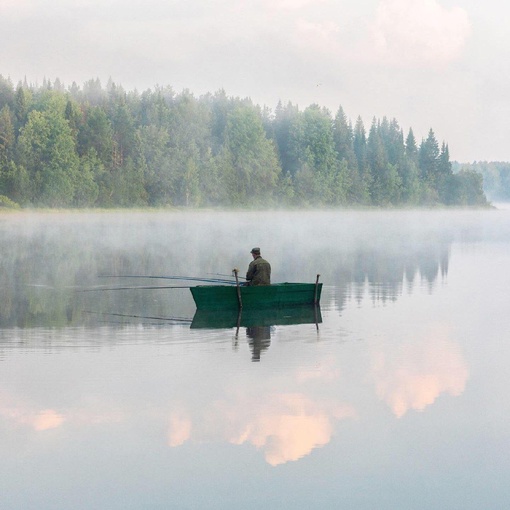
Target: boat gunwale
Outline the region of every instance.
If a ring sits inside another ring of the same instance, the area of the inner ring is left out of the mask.
[[[320,300],[322,283],[284,282],[261,286],[209,285],[198,285],[190,288],[193,298],[198,309],[217,309],[217,310],[238,308],[279,308],[291,306],[298,306],[307,304],[318,305]]]

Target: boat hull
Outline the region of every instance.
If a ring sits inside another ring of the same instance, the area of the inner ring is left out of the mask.
[[[232,309],[236,310],[240,308],[238,289],[240,292],[243,310],[248,309],[263,309],[280,308],[319,303],[323,283],[314,284],[310,283],[280,283],[264,286],[233,286],[211,285],[195,286],[190,289],[197,308],[201,310],[217,310]]]

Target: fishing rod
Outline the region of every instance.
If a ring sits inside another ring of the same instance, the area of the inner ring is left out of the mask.
[[[206,273],[208,274],[220,276],[231,277],[229,278],[234,278],[234,276],[232,275],[223,274],[219,273]],[[238,275],[239,280],[240,279],[244,279],[244,280],[247,278]]]
[[[97,312],[85,310],[83,313],[94,314],[106,315],[113,316],[133,318],[138,318],[155,320],[170,321],[186,323],[191,323],[192,319],[187,318],[169,317],[170,318],[162,317],[158,317],[146,316],[136,315],[117,313],[101,312]]]
[[[197,281],[211,283],[217,283],[231,284],[236,283],[230,280],[215,278],[206,278],[186,276],[167,276],[145,275],[98,275],[99,278],[134,278],[157,279],[184,280],[191,281]]]
[[[119,290],[126,290],[143,289],[147,290],[158,289],[189,289],[193,286],[130,286],[128,287],[99,287],[77,290],[76,292],[104,291]]]

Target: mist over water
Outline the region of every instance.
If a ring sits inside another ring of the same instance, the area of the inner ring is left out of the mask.
[[[508,369],[510,218],[509,210],[487,211],[428,211],[160,212],[11,214],[0,216],[0,447],[0,506],[11,509],[34,508],[86,508],[337,508],[339,500],[348,509],[502,508],[510,496],[507,422],[510,400],[502,390],[510,384]],[[192,283],[115,277],[121,275],[222,277],[236,267],[245,273],[255,245],[272,265],[272,281],[314,282],[318,273],[324,285],[318,325],[312,320],[253,328],[189,328],[196,310],[189,289],[144,289],[135,287]]]
[[[340,308],[345,297],[350,291],[358,293],[367,282],[384,298],[393,299],[401,292],[404,280],[409,288],[422,279],[433,285],[438,276],[447,274],[450,247],[455,240],[473,241],[507,234],[498,223],[498,213],[390,212],[260,212],[238,213],[214,212],[178,213],[127,213],[17,215],[6,217],[1,224],[2,258],[2,285],[8,302],[0,316],[1,325],[30,325],[39,315],[44,326],[45,315],[62,316],[65,307],[67,319],[60,323],[78,325],[83,318],[79,312],[93,304],[139,306],[146,310],[155,300],[160,306],[154,310],[176,316],[193,314],[194,306],[188,290],[91,293],[76,292],[95,287],[136,287],[154,285],[186,285],[190,283],[167,280],[116,279],[111,276],[188,276],[208,278],[221,278],[231,275],[235,266],[243,276],[251,258],[249,252],[252,246],[260,246],[264,257],[273,265],[272,282],[295,281],[314,282],[318,273],[325,286],[331,287]],[[484,217],[492,217],[492,221],[482,223]],[[493,231],[488,231],[486,223],[490,223]]]

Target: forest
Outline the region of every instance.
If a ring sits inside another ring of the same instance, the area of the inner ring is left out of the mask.
[[[230,97],[222,90],[197,97],[187,90],[177,93],[170,87],[156,87],[142,92],[125,90],[110,80],[104,88],[99,79],[89,80],[81,87],[74,83],[66,88],[58,79],[38,85],[21,82],[16,85],[0,75],[0,207],[91,208],[164,207],[378,207],[421,206],[487,206],[482,177],[476,168],[463,167],[453,172],[447,142],[439,143],[431,127],[427,138],[417,141],[411,127],[405,134],[396,119],[373,119],[368,129],[359,116],[353,124],[340,105],[335,113],[314,103],[303,110],[293,103],[278,103],[274,110],[256,105],[249,98]]]
[[[483,179],[483,188],[486,195],[491,201],[500,202],[510,202],[510,163],[494,161],[492,162],[481,161],[468,164],[461,164],[454,162],[452,164],[453,171],[470,170],[482,175]]]

